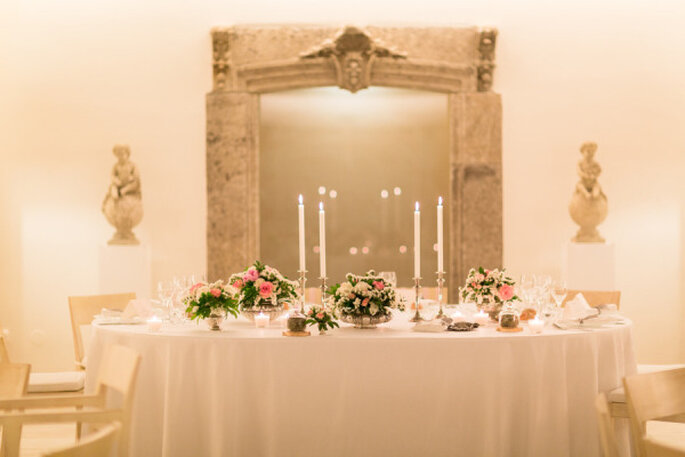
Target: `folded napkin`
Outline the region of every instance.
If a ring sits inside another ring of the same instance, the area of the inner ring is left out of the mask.
[[[124,319],[130,319],[135,317],[139,317],[145,319],[151,317],[154,312],[151,302],[147,299],[131,299],[125,308],[121,317]]]
[[[564,308],[563,319],[566,320],[578,320],[592,315],[596,315],[597,311],[592,308],[588,303],[582,293],[578,293],[573,299],[567,301]]]
[[[418,332],[444,332],[447,326],[443,320],[439,319],[433,319],[435,320],[418,322],[412,329]]]

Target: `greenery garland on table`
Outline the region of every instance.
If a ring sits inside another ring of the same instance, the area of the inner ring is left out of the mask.
[[[220,311],[232,314],[234,317],[238,317],[238,302],[236,298],[237,291],[231,286],[224,284],[222,279],[213,283],[199,282],[189,288],[183,296],[182,301],[186,306],[186,314],[192,319],[201,319],[208,318],[214,312]]]
[[[288,280],[276,269],[264,264],[259,261],[257,261],[242,272],[234,274],[230,277],[229,282],[238,292],[238,302],[243,310],[259,306],[276,306],[286,302],[293,302],[297,300],[298,294],[296,290],[297,286],[297,282]]]
[[[330,287],[328,292],[332,306],[338,313],[355,316],[384,316],[390,314],[391,309],[398,309],[403,311],[405,307],[404,301],[397,293],[394,287],[376,274],[374,270],[371,270],[364,275],[347,274],[345,282]]]
[[[329,329],[338,328],[339,326],[335,319],[334,311],[327,306],[315,305],[311,305],[306,314],[307,319],[305,320],[306,325],[317,325],[319,331],[324,332]]]

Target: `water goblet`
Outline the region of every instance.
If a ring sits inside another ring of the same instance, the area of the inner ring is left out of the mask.
[[[383,271],[379,273],[379,277],[393,287],[396,287],[397,283],[397,279],[396,272],[392,271]]]
[[[565,299],[568,293],[568,290],[564,281],[557,281],[553,286],[551,290],[551,295],[555,302],[557,307],[561,307],[561,305]]]

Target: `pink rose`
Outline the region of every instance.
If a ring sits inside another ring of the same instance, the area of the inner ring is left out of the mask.
[[[236,279],[238,280],[235,280],[233,284],[232,284],[234,288],[239,289],[243,287],[243,281],[240,279]]]
[[[193,292],[199,288],[203,286],[204,285],[200,282],[199,282],[195,284],[190,288],[190,292]]]
[[[244,281],[255,281],[259,278],[259,274],[257,270],[251,267],[247,271],[244,275],[243,278]]]
[[[374,281],[373,284],[374,287],[379,290],[383,290],[384,288],[385,287],[383,282],[381,281]]]
[[[215,297],[220,297],[221,295],[221,290],[217,288],[212,288],[211,290],[210,288],[210,293]]]
[[[367,306],[369,302],[369,298],[368,297],[366,298],[362,301],[361,306],[365,307]]]
[[[355,298],[355,295],[353,293],[349,293],[347,296],[347,298],[351,300]]]
[[[505,285],[507,284],[500,286],[498,290],[498,295],[501,301],[507,301],[511,299],[514,295],[514,288],[510,285]]]
[[[268,298],[272,294],[274,287],[272,283],[268,281],[266,281],[261,284],[259,289],[259,293],[262,298]]]
[[[313,309],[309,309],[308,311],[308,315],[310,315],[310,317],[313,313]]]
[[[323,312],[320,312],[316,314],[316,318],[321,319],[325,318],[324,317],[324,316]]]

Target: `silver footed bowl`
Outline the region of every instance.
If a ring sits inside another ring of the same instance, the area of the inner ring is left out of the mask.
[[[390,321],[393,317],[391,313],[385,314],[386,315],[380,314],[375,316],[365,315],[349,314],[341,313],[340,319],[344,322],[354,324],[355,328],[367,329],[371,329],[376,328],[377,324],[385,323]]]
[[[240,313],[250,321],[253,322],[256,315],[262,313],[270,317],[270,322],[272,322],[283,314],[285,310],[282,304],[278,305],[256,306],[245,308],[241,307]]]

